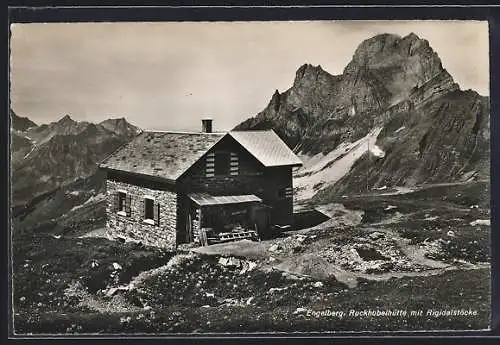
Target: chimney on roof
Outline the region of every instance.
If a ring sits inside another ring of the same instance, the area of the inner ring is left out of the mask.
[[[202,119],[202,132],[205,133],[212,133],[212,119]]]

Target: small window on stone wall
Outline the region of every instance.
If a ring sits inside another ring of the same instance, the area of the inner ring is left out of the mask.
[[[160,205],[157,203],[155,203],[155,200],[151,198],[144,198],[144,202],[143,213],[144,222],[153,225],[159,225],[159,216]]]
[[[154,210],[153,212],[154,206],[154,200],[147,198],[145,200],[145,219],[149,219],[153,220],[154,214]]]
[[[124,192],[118,192],[118,211],[125,211],[125,205],[126,193]]]
[[[131,215],[131,196],[128,194],[124,192],[118,192],[115,194],[114,207],[116,212],[122,215],[129,216]]]

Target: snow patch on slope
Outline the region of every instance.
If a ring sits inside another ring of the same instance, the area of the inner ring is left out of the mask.
[[[36,146],[34,144],[31,148],[31,149],[28,153],[24,155],[23,159],[25,159],[35,150]]]
[[[381,158],[385,157],[385,153],[381,148],[374,144],[374,145],[370,147],[370,152],[377,157]]]
[[[393,133],[398,133],[407,127],[403,126],[399,128]]]
[[[297,200],[303,200],[311,198],[320,190],[332,185],[349,172],[354,163],[369,149],[371,153],[377,157],[381,158],[385,156],[385,152],[375,144],[378,136],[383,128],[377,127],[370,132],[364,137],[353,143],[342,143],[334,150],[325,155],[321,153],[311,156],[298,153],[299,158],[303,161],[303,166],[296,171],[293,182],[296,189],[296,196]]]
[[[96,203],[105,200],[106,196],[104,193],[99,193],[98,195],[92,196],[84,202],[85,203],[73,207],[68,213],[72,212],[86,206],[91,203]]]

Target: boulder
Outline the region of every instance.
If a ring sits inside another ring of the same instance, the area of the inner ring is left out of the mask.
[[[370,233],[368,237],[373,240],[378,240],[376,239],[383,238],[385,235],[383,233],[379,232],[374,232]]]
[[[225,267],[232,267],[241,268],[242,266],[241,260],[237,259],[238,258],[231,257],[225,258],[227,257],[221,257],[218,262],[221,265]]]
[[[268,250],[271,252],[277,252],[282,250],[282,247],[278,244],[274,243],[276,244],[271,245]]]
[[[324,285],[322,282],[318,281],[319,282],[315,282],[313,285],[314,287],[319,288],[323,287]]]

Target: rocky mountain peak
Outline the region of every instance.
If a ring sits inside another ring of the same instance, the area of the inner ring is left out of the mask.
[[[449,73],[443,67],[438,55],[426,40],[413,33],[403,36],[388,33],[375,36],[363,41],[355,51],[352,59],[341,75],[331,75],[318,66],[307,63],[298,68],[293,85],[288,90],[281,92],[275,91],[268,106],[262,111],[238,125],[236,130],[274,129],[290,148],[308,157],[321,153],[327,156],[346,145],[369,139],[373,133],[379,133],[375,143],[387,154],[381,160],[377,176],[381,176],[379,183],[409,183],[425,181],[430,178],[444,180],[462,178],[463,172],[483,171],[483,151],[487,151],[487,135],[476,133],[488,133],[487,121],[489,114],[487,100],[478,100],[461,91]],[[368,169],[368,165],[360,164],[355,166],[357,173],[348,173],[350,184],[348,188],[355,187],[360,181],[353,176],[366,176],[364,169]],[[453,156],[446,158],[454,170],[440,170],[444,165],[437,164],[443,152]],[[403,158],[411,169],[406,169],[399,163]],[[455,140],[460,137],[460,144]]]
[[[128,124],[128,123],[125,118],[121,117],[123,118],[110,118],[100,122],[100,125],[105,126],[111,127],[111,126],[115,127],[118,126],[122,126]]]
[[[69,114],[67,114],[59,120],[58,123],[63,124],[69,124],[76,123],[76,121],[75,121],[71,118]]]
[[[15,130],[24,131],[30,128],[32,128],[37,127],[36,123],[35,123],[26,117],[21,117],[16,114],[12,109],[10,109],[11,123],[11,128]]]
[[[271,99],[270,103],[270,107],[271,107],[276,111],[278,111],[280,106],[281,100],[281,95],[278,90],[275,90],[275,91]]]
[[[140,133],[140,129],[131,124],[123,117],[119,118],[112,118],[102,121],[99,125],[103,127],[109,131],[121,136],[132,137],[137,134]]]
[[[267,107],[255,117],[237,126],[236,129],[267,128],[273,123],[279,123],[282,131],[278,133],[290,146],[295,147],[299,141],[303,141],[302,150],[328,150],[337,145],[340,140],[355,140],[364,135],[370,123],[381,123],[387,120],[384,111],[390,107],[406,102],[417,105],[458,89],[452,78],[442,66],[438,56],[429,45],[428,41],[419,37],[413,32],[404,37],[389,33],[377,35],[362,42],[355,51],[352,59],[341,75],[331,75],[320,66],[306,63],[297,69],[292,87],[283,92],[275,91]],[[353,117],[361,117],[366,126],[360,126],[355,130],[342,129],[347,120]],[[323,136],[330,137],[321,148],[314,143],[314,137]],[[311,143],[307,144],[309,135]]]
[[[295,78],[294,85],[299,85],[302,81],[307,80],[311,81],[312,80],[317,80],[320,76],[324,76],[326,75],[331,76],[325,71],[324,71],[320,65],[314,66],[311,64],[307,63],[301,66],[300,66],[296,72],[296,76]]]
[[[405,38],[409,40],[420,40],[419,36],[414,33],[415,32],[410,32],[410,34],[408,34]]]
[[[430,46],[428,41],[420,38],[413,32],[404,37],[394,34],[380,34],[365,40],[358,46],[353,56],[353,62],[359,65],[367,65],[371,66],[375,65],[383,60],[389,59],[390,61],[397,57],[406,57],[418,54],[425,56],[426,55],[433,55],[434,51]]]
[[[360,65],[364,65],[368,63],[374,57],[378,54],[385,53],[391,50],[398,43],[401,38],[400,36],[392,34],[380,34],[365,40],[358,46],[354,53],[353,57],[353,61]]]
[[[439,56],[432,48],[427,40],[419,37],[413,32],[403,37],[393,34],[383,34],[377,35],[362,42],[355,51],[351,61],[344,70],[344,75],[351,80],[357,79],[360,75],[369,76],[387,89],[388,103],[393,104],[408,98],[413,91],[425,85],[427,89],[443,92],[453,91],[458,88],[453,79],[443,67]]]

